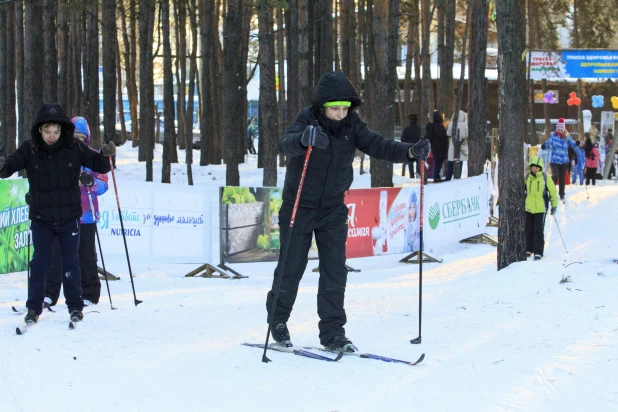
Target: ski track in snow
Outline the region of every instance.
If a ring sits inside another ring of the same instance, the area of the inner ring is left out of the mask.
[[[617,257],[615,234],[618,228],[614,206],[618,200],[618,183],[601,181],[586,194],[584,186],[567,186],[567,205],[560,205],[555,219],[549,215],[546,224],[546,252],[542,262],[518,262],[497,273],[495,248],[488,245],[454,244],[433,246],[429,253],[444,259],[442,264],[424,264],[422,345],[411,345],[408,341],[418,335],[418,266],[398,262],[402,254],[348,260],[349,265],[362,271],[349,273],[346,297],[347,322],[346,333],[361,351],[414,361],[423,352],[426,360],[414,367],[349,357],[333,364],[271,351],[272,364],[261,363],[261,351],[239,345],[243,342],[263,343],[266,330],[265,298],[271,284],[275,263],[238,264],[231,267],[250,278],[239,280],[183,278],[196,265],[156,264],[131,260],[138,299],[145,301],[135,308],[126,261],[106,261],[107,269],[122,279],[109,282],[115,311],[111,311],[104,282],[99,305],[85,310],[85,319],[72,331],[68,329],[69,318],[62,296],[55,314],[46,312],[25,336],[17,336],[14,329],[23,317],[12,314],[10,306],[23,307],[27,289],[25,272],[0,276],[0,411],[65,411],[69,393],[71,408],[93,411],[271,411],[278,405],[289,411],[405,411],[416,410],[499,411],[610,411],[618,409],[618,390],[615,383],[618,360],[618,266],[608,259]],[[296,346],[319,345],[316,310],[317,274],[311,271],[319,262],[309,261],[289,325]],[[124,180],[144,180],[144,163],[137,163],[137,151],[128,144],[118,149],[118,185]],[[221,185],[226,181],[223,165],[201,167],[193,164],[196,186]],[[261,186],[262,175],[253,155],[240,167],[242,185]],[[186,184],[184,165],[172,165],[172,183]],[[355,161],[355,187],[369,187],[370,174],[359,176],[359,161]],[[161,145],[156,146],[154,171],[155,181],[161,174]],[[396,174],[394,184],[416,184]],[[213,239],[213,258],[218,260],[218,239]],[[213,215],[213,232],[218,229],[218,218]],[[558,227],[570,252],[566,255]],[[282,184],[285,170],[280,168],[278,181]],[[497,228],[487,228],[487,233],[497,235]],[[569,275],[571,282],[559,283]]]

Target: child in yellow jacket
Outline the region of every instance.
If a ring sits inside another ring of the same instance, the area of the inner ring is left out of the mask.
[[[525,209],[526,213],[526,238],[527,242],[526,253],[527,258],[534,254],[534,260],[539,260],[542,258],[544,249],[544,231],[545,219],[550,200],[551,202],[551,215],[555,214],[558,203],[558,197],[555,182],[550,178],[548,179],[546,174],[543,170],[543,161],[541,157],[537,156],[532,156],[529,163],[530,172],[525,175],[526,193]]]

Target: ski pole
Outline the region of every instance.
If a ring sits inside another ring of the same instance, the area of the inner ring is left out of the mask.
[[[554,220],[558,229],[559,234],[562,240],[563,245],[567,254],[568,254],[568,250],[567,249],[563,238],[560,230],[559,225],[555,216],[553,214]]]
[[[285,265],[287,257],[297,210],[302,190],[310,156],[312,151],[312,146],[308,146],[305,158],[298,188],[289,226],[289,230],[287,238],[285,242],[285,249],[278,263],[278,268],[280,268],[276,282],[274,294],[269,314],[267,334],[264,346],[264,350],[262,358],[262,362],[267,363],[271,361],[266,355],[273,320],[281,284],[284,273]],[[312,132],[315,133],[315,128]]]
[[[585,189],[586,187],[587,199],[589,199],[588,186],[588,185],[586,182]]]
[[[115,192],[116,197],[119,216],[121,227],[122,235],[124,243],[127,260],[130,277],[134,298],[134,302],[135,306],[143,302],[143,301],[137,299],[131,267],[128,249],[124,227],[121,209],[114,171],[112,156],[108,156]]]
[[[421,179],[420,184],[420,237],[419,260],[419,328],[418,337],[410,341],[411,344],[421,344],[422,303],[422,268],[424,255],[423,254],[423,225],[424,217],[423,213],[424,195],[425,162],[425,159],[420,159],[420,175]]]
[[[111,310],[117,310],[113,307],[110,289],[106,270],[99,236],[98,232],[97,221],[94,207],[90,189],[91,188],[87,187],[87,192],[90,205],[91,212],[93,217],[95,228],[95,233],[99,248],[99,254],[101,257],[104,275],[110,303]]]

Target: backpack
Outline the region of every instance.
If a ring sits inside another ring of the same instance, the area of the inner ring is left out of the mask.
[[[546,210],[547,209],[548,209],[550,198],[548,189],[547,184],[547,174],[544,172],[542,172],[543,177],[545,185],[544,188],[543,194],[543,198]],[[526,182],[527,181],[531,173],[527,173],[525,177]]]

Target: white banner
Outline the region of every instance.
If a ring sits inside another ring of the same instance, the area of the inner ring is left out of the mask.
[[[487,174],[473,177],[435,184],[427,185],[425,191],[424,229],[423,234],[426,245],[433,247],[451,242],[456,242],[466,238],[484,233],[489,214],[488,193],[488,179]]]
[[[130,258],[143,261],[173,263],[195,263],[202,264],[211,262],[212,222],[212,194],[216,194],[217,188],[172,185],[148,182],[140,182],[120,181],[119,186],[119,196],[125,235],[127,242]],[[123,237],[112,178],[110,173],[108,191],[99,198],[100,218],[98,229],[105,259],[126,259]]]

